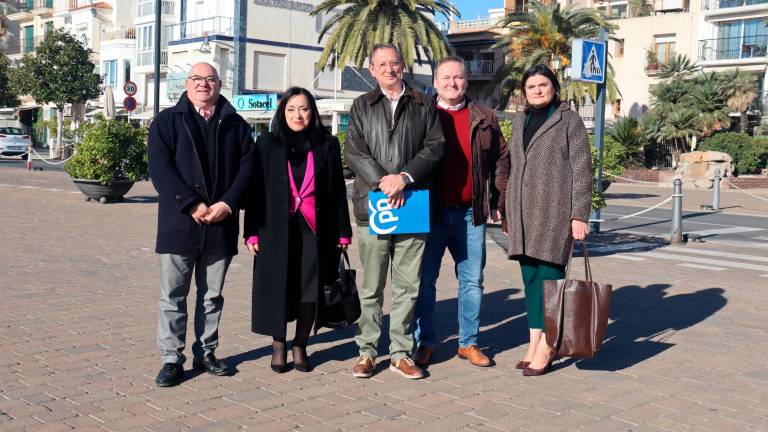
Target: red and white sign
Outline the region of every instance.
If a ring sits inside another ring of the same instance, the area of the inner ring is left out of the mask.
[[[130,96],[127,96],[123,101],[123,105],[126,111],[128,112],[132,112],[136,109],[137,105],[137,101],[134,97]]]
[[[128,96],[134,96],[137,92],[138,89],[136,84],[132,81],[126,81],[124,84],[123,89],[124,93]]]

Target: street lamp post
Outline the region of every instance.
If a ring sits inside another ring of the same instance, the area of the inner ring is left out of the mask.
[[[155,27],[154,32],[155,36],[154,45],[154,102],[153,100],[154,118],[158,115],[159,111],[160,97],[160,73],[161,51],[161,39],[162,35],[161,26],[162,0],[156,0],[155,9]]]

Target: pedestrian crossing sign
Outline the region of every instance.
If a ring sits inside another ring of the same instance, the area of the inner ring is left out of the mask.
[[[604,83],[606,72],[606,43],[603,41],[597,41],[582,39],[575,39],[572,44],[572,63],[571,78],[576,81],[580,81],[594,83]]]

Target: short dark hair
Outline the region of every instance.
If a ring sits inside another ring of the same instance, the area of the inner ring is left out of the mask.
[[[442,58],[438,60],[435,67],[436,72],[443,64],[452,62],[459,63],[461,66],[463,71],[466,71],[465,60],[460,56],[456,55],[447,56]]]
[[[525,71],[521,80],[521,87],[522,95],[525,96],[525,86],[528,79],[533,76],[537,75],[541,75],[549,79],[553,87],[554,99],[559,99],[561,88],[559,81],[553,71],[545,64],[538,64]]]
[[[313,139],[319,138],[328,133],[322,122],[319,111],[317,107],[315,99],[311,93],[304,88],[298,87],[291,87],[285,91],[279,103],[275,114],[271,122],[271,132],[283,140],[290,129],[286,121],[285,116],[286,105],[293,96],[304,95],[307,99],[309,103],[312,117],[308,126],[307,131]]]
[[[396,46],[392,44],[388,43],[378,43],[373,46],[370,53],[369,58],[369,64],[373,64],[373,57],[375,53],[379,50],[384,49],[390,49],[395,50],[402,65],[404,62],[404,58],[402,53],[400,49]]]

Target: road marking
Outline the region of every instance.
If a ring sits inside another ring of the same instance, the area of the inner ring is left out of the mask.
[[[607,255],[607,257],[616,258],[633,261],[643,261],[646,259],[645,258],[633,256],[631,255],[614,254],[610,255]]]
[[[765,277],[768,278],[768,274],[765,274],[761,275],[761,277]]]
[[[684,225],[693,224],[706,225],[711,226],[732,227],[733,225],[724,224],[720,223],[711,223],[705,222],[695,221],[684,219]],[[666,222],[671,222],[671,217],[664,218],[660,218],[641,216],[635,216],[631,218],[624,219],[627,220],[636,218],[641,219],[645,219]],[[626,216],[625,214],[607,213],[601,213],[602,215],[615,216]],[[751,214],[747,216],[752,216]]]
[[[768,236],[763,236],[765,237],[757,237],[754,239],[763,240],[768,240]]]
[[[685,263],[681,264],[678,264],[678,266],[692,268],[699,269],[703,269],[717,271],[721,271],[726,270],[726,268],[695,264]]]
[[[63,190],[59,189],[43,189],[42,190],[46,191],[59,192]]]
[[[590,252],[597,253],[632,250],[651,247],[655,244],[644,242],[633,242],[630,243],[611,245],[598,246],[594,247],[590,246],[589,249]]]
[[[35,186],[21,185],[23,186],[18,186],[19,188],[26,189],[38,189],[41,187]]]
[[[687,231],[686,234],[693,235],[705,236],[710,235],[727,234],[748,232],[759,231],[765,230],[766,229],[758,228],[747,227],[737,226],[732,226],[731,228],[715,229],[710,230],[694,231]]]
[[[705,264],[732,268],[736,268],[761,271],[768,271],[768,266],[737,262],[728,261],[713,259],[695,257],[683,255],[671,254],[660,252],[632,252],[636,255],[652,257],[677,261],[683,261],[705,265]]]
[[[749,255],[718,251],[714,250],[694,249],[676,246],[667,246],[660,250],[665,251],[687,253],[720,257],[727,258],[741,259],[768,263],[768,257]]]

